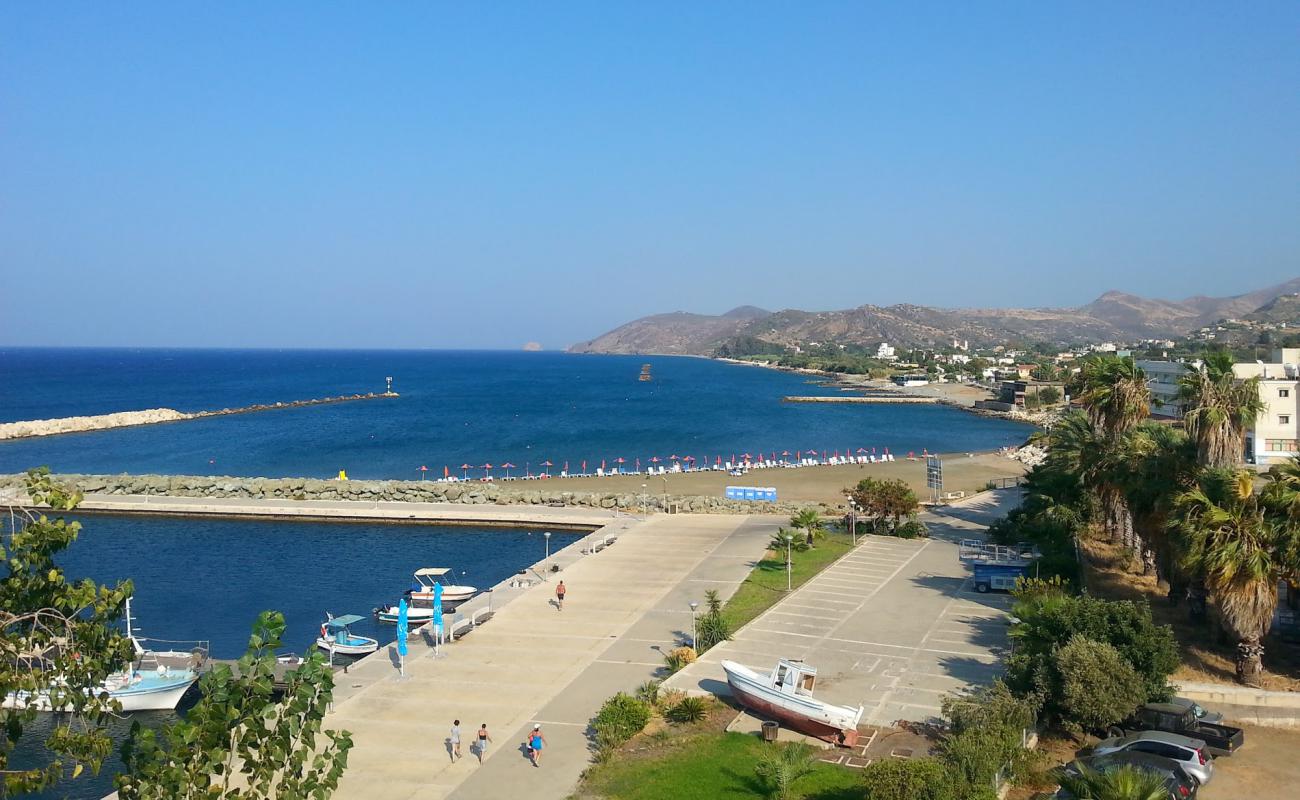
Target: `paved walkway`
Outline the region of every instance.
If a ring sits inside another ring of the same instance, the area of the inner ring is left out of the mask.
[[[670,687],[721,694],[729,693],[719,661],[727,658],[767,673],[779,657],[802,659],[819,669],[816,697],[837,704],[865,707],[864,725],[890,725],[899,720],[923,721],[938,715],[941,696],[951,691],[991,681],[997,674],[1007,631],[1005,612],[1011,600],[1006,594],[977,595],[969,584],[970,569],[958,560],[956,540],[975,536],[1020,501],[1018,489],[984,494],[965,502],[923,515],[932,537],[918,541],[869,536],[860,546],[743,628],[733,640],[718,646],[665,683]]]
[[[404,680],[381,655],[338,677],[339,697],[325,725],[352,731],[355,744],[337,799],[429,798],[565,797],[590,763],[587,724],[607,697],[651,678],[662,665],[662,651],[690,635],[690,600],[702,600],[704,589],[715,588],[728,597],[756,563],[782,518],[683,515],[656,517],[627,526],[614,545],[594,555],[578,556],[572,547],[556,561],[565,565],[560,575],[571,589],[563,613],[552,606],[552,581],[522,591],[491,620],[459,642],[442,648],[442,656],[420,646],[408,658]],[[534,721],[542,723],[548,744],[540,770],[529,765],[520,746]],[[469,750],[470,737],[486,721],[495,741],[481,767]],[[462,720],[464,759],[451,765],[444,740],[454,718]]]

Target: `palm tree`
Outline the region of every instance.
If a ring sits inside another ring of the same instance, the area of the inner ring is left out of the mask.
[[[1128,437],[1129,468],[1122,473],[1123,490],[1132,516],[1137,537],[1143,544],[1142,556],[1145,574],[1154,570],[1158,578],[1168,582],[1170,601],[1176,603],[1187,588],[1165,531],[1174,498],[1193,484],[1196,475],[1195,446],[1182,431],[1155,422],[1143,422]]]
[[[802,777],[814,771],[817,763],[817,752],[810,746],[800,741],[787,744],[776,743],[769,745],[765,745],[755,767],[755,772],[767,790],[768,796],[776,800],[788,800],[794,796],[793,784]]]
[[[1167,800],[1170,796],[1165,777],[1156,772],[1129,765],[1124,765],[1110,771],[1096,771],[1082,765],[1077,773],[1064,773],[1059,776],[1060,784],[1071,796],[1080,800]]]
[[[791,526],[797,529],[802,529],[806,531],[806,544],[811,547],[814,543],[814,534],[821,526],[821,515],[814,508],[804,508],[792,516],[789,521]]]
[[[1116,439],[1128,432],[1149,415],[1151,395],[1145,374],[1132,358],[1103,355],[1085,360],[1079,375],[1077,398],[1085,408],[1090,422],[1097,431],[1111,439]]]
[[[1174,502],[1170,524],[1184,548],[1183,563],[1190,573],[1200,576],[1215,601],[1223,625],[1237,641],[1236,670],[1238,680],[1247,685],[1256,685],[1262,672],[1263,639],[1271,623],[1277,605],[1279,580],[1295,575],[1296,523],[1287,516],[1276,512],[1272,496],[1253,492],[1253,474],[1245,469],[1237,472],[1219,469],[1204,472],[1198,486],[1180,494]]]
[[[1179,398],[1188,405],[1184,420],[1189,433],[1197,443],[1199,462],[1204,466],[1218,468],[1236,467],[1243,459],[1245,430],[1253,425],[1257,417],[1266,410],[1259,394],[1259,377],[1238,381],[1232,369],[1233,362],[1229,353],[1219,351],[1208,354],[1200,367],[1188,365],[1188,372],[1180,379]]]
[[[1087,418],[1075,411],[1062,416],[1052,429],[1047,463],[1053,471],[1076,474],[1081,485],[1096,499],[1101,511],[1103,525],[1111,539],[1137,551],[1141,546],[1136,540],[1123,488],[1127,482],[1126,475],[1133,462],[1129,436],[1113,439],[1099,432]]]

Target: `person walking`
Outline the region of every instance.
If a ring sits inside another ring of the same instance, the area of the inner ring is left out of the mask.
[[[534,767],[540,767],[541,752],[545,744],[545,740],[544,736],[540,730],[540,724],[535,724],[531,732],[527,743],[529,755],[532,761]]]
[[[450,730],[449,741],[452,748],[451,758],[453,762],[462,757],[461,748],[461,741],[460,720],[455,719],[453,725]]]
[[[559,611],[563,611],[563,605],[567,589],[562,579],[556,587],[556,591],[557,607]]]
[[[477,733],[477,740],[478,747],[477,754],[479,762],[481,765],[489,744],[492,740],[487,729],[485,721],[481,726]]]

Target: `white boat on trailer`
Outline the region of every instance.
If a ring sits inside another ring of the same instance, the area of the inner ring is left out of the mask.
[[[864,713],[863,707],[854,708],[829,704],[812,697],[817,670],[799,660],[781,659],[767,676],[733,661],[723,660],[721,664],[733,694],[740,703],[763,717],[776,721],[793,730],[842,746],[854,746],[858,737],[857,727]]]
[[[379,647],[377,639],[352,634],[348,626],[364,620],[360,615],[344,615],[336,618],[327,613],[327,621],[321,625],[321,634],[316,641],[316,646],[332,654],[349,655],[365,655],[376,651]]]
[[[443,584],[442,599],[445,604],[462,602],[471,598],[477,593],[476,587],[450,583],[447,576],[452,574],[453,570],[449,568],[421,568],[414,573],[415,584],[408,593],[410,600],[414,602],[431,604],[434,600],[435,584]]]
[[[190,687],[198,680],[208,657],[209,648],[207,641],[181,642],[148,639],[136,636],[129,598],[125,608],[126,634],[132,645],[134,655],[131,664],[108,676],[95,692],[105,692],[118,701],[123,712],[175,709]],[[11,693],[4,698],[3,706],[7,708],[21,708],[30,706],[42,711],[52,711],[50,699],[44,692],[34,698],[26,693]],[[143,643],[151,641],[167,644],[174,649],[156,650],[146,648]],[[193,645],[189,649],[177,650],[175,645]]]

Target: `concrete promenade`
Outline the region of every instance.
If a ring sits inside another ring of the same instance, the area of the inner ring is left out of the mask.
[[[256,499],[250,498],[203,498],[157,495],[113,495],[88,493],[77,511],[169,515],[211,515],[236,517],[289,518],[304,520],[372,520],[386,522],[504,525],[543,528],[547,526],[583,529],[595,529],[629,516],[625,512],[572,506],[554,507],[534,505],[484,505],[390,501]],[[0,504],[30,505],[26,496],[16,491],[0,492]]]
[[[325,726],[351,730],[355,743],[337,799],[514,797],[557,798],[567,796],[590,761],[587,725],[605,699],[619,690],[630,691],[661,669],[663,652],[690,636],[690,600],[702,600],[705,589],[716,589],[728,597],[761,556],[782,518],[709,515],[682,515],[621,522],[585,538],[586,543],[615,532],[618,542],[596,554],[580,555],[583,543],[571,546],[554,559],[562,571],[529,589],[504,589],[493,618],[456,643],[442,646],[438,655],[423,643],[413,648],[402,679],[385,652],[337,676],[339,693]],[[530,766],[520,746],[533,723],[541,722],[548,743],[540,769]],[[486,722],[495,741],[481,767],[468,747],[480,723]],[[451,764],[445,740],[453,719],[461,719],[464,760]],[[562,577],[570,588],[563,613],[553,606],[553,583]]]
[[[976,594],[970,586],[970,568],[958,561],[957,539],[979,537],[986,526],[1020,502],[1020,490],[990,492],[921,516],[931,530],[930,539],[908,540],[867,536],[857,548],[751,622],[732,639],[710,650],[699,660],[668,680],[665,685],[697,693],[729,694],[720,661],[727,658],[767,673],[780,657],[802,659],[819,669],[816,697],[836,704],[866,707],[863,725],[891,725],[900,720],[922,721],[938,715],[941,696],[954,690],[990,682],[997,674],[1008,631],[1005,612],[1011,601],[1007,594]]]

